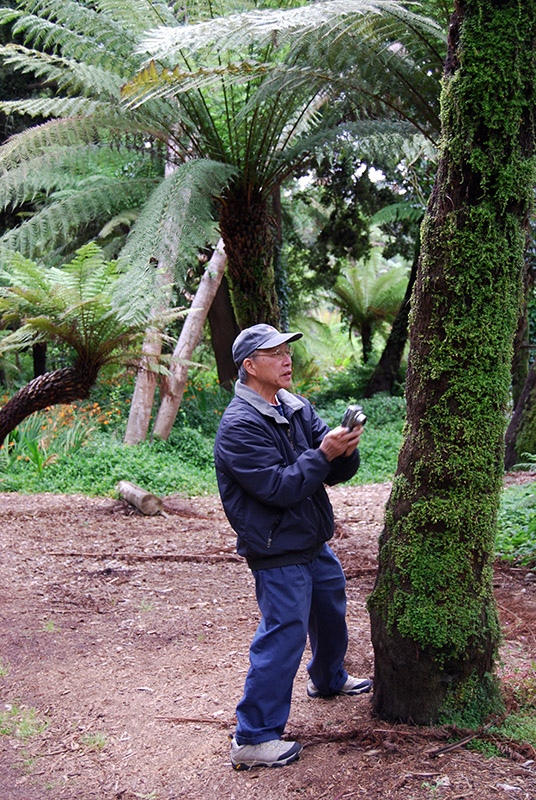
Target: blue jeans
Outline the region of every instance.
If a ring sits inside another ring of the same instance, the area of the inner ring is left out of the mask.
[[[236,709],[237,719],[236,738],[237,744],[256,744],[273,739],[281,738],[289,715],[293,683],[305,646],[308,632],[312,653],[312,657],[307,666],[310,677],[322,694],[334,694],[342,687],[348,676],[343,664],[348,642],[347,628],[345,619],[346,609],[345,580],[341,565],[329,546],[325,544],[319,556],[310,563],[254,571],[257,599],[262,616],[250,648],[250,666],[245,683],[244,694]]]

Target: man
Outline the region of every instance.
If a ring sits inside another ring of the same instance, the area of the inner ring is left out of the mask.
[[[237,707],[237,728],[231,743],[231,763],[235,769],[248,769],[253,766],[283,766],[297,759],[302,749],[299,743],[281,739],[289,714],[293,681],[309,634],[312,656],[309,662],[307,690],[309,697],[325,697],[341,694],[355,695],[370,691],[372,681],[350,677],[343,666],[347,645],[345,578],[339,562],[327,544],[334,532],[333,511],[324,486],[351,479],[360,464],[357,446],[363,427],[330,430],[305,399],[290,393],[292,365],[289,343],[301,337],[302,333],[281,333],[268,324],[257,324],[240,332],[233,345],[233,358],[239,371],[234,397],[222,417],[215,443],[215,464],[221,499],[227,516],[237,535],[237,551],[246,558],[255,578],[257,602],[263,615],[250,647],[250,665],[242,698]]]

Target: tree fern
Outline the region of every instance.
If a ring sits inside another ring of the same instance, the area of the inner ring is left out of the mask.
[[[40,340],[62,341],[73,349],[78,357],[88,360],[99,368],[105,363],[117,356],[116,349],[124,345],[131,345],[143,330],[144,323],[126,323],[119,308],[114,311],[112,304],[112,290],[118,275],[117,265],[104,259],[101,248],[90,242],[79,250],[72,261],[61,268],[48,268],[5,249],[0,250],[1,278],[6,285],[0,288],[0,310],[3,322],[12,322],[16,316],[20,324],[17,329],[1,340],[0,347],[2,352],[23,347]]]
[[[248,278],[242,283],[241,274],[250,270],[261,275],[267,287],[256,292],[261,306],[273,292],[270,261],[268,198],[277,186],[341,120],[341,116],[408,118],[429,132],[436,123],[438,47],[443,44],[438,27],[393,0],[335,0],[294,8],[255,8],[246,0],[235,5],[240,14],[230,14],[229,2],[191,2],[186,10],[144,0],[101,0],[89,6],[72,0],[22,0],[18,10],[0,12],[0,23],[9,21],[25,45],[8,46],[2,51],[13,67],[33,74],[57,88],[55,97],[3,107],[55,117],[8,142],[0,151],[4,206],[44,195],[44,206],[19,231],[10,233],[8,243],[35,255],[47,247],[66,245],[76,232],[93,230],[124,210],[116,202],[122,182],[108,188],[109,198],[95,186],[63,198],[49,200],[52,186],[36,177],[44,163],[71,166],[86,149],[128,145],[143,153],[147,145],[173,165],[193,159],[207,159],[231,166],[217,189],[204,171],[205,212],[211,195],[220,196],[220,225],[228,253],[234,294],[247,291]],[[169,205],[169,186],[148,194],[124,259],[140,279],[140,298],[151,275],[151,259],[172,251],[166,243],[170,208],[178,212],[176,233],[185,236],[191,230],[206,238],[208,218],[192,227],[183,224],[190,211],[179,211],[179,190]],[[237,304],[256,316],[272,313],[257,306],[256,301]],[[138,233],[151,227],[162,234],[159,243]],[[254,243],[257,255],[247,254],[237,243]],[[259,220],[260,230],[246,229],[251,220]],[[183,246],[188,254],[192,237]],[[190,256],[175,265],[183,268]]]

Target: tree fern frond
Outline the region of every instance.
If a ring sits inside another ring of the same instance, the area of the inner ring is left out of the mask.
[[[82,144],[95,144],[99,138],[99,130],[92,119],[75,118],[73,119],[55,119],[27,129],[7,140],[5,144],[0,148],[0,177],[3,171],[47,151],[59,147],[69,147]]]
[[[135,209],[129,209],[121,212],[108,221],[97,234],[100,239],[104,239],[111,235],[118,227],[123,226],[131,227],[138,217],[140,212],[139,208]]]
[[[405,8],[395,0],[330,0],[292,8],[255,10],[232,14],[196,24],[171,28],[161,26],[150,32],[142,41],[139,48],[140,53],[147,53],[154,59],[166,64],[176,62],[183,53],[194,53],[211,49],[217,46],[220,52],[242,51],[252,45],[262,48],[277,42],[278,47],[300,48],[313,35],[317,42],[325,39],[334,40],[334,31],[338,31],[340,36],[357,36],[360,30],[370,30],[373,24],[378,41],[407,39],[407,32],[409,28],[420,32],[421,38],[426,37],[426,47],[430,48],[446,41],[446,37],[439,25]],[[443,50],[436,49],[436,55],[441,61]]]
[[[125,81],[125,76],[116,74],[108,70],[70,58],[57,55],[53,55],[11,43],[0,47],[0,55],[5,63],[10,64],[14,69],[26,73],[31,73],[38,77],[56,83],[60,92],[70,89],[72,94],[79,93],[88,97],[119,98],[121,84]]]
[[[29,15],[16,21],[18,29],[23,29],[27,39],[39,44],[48,50],[59,46],[65,55],[94,64],[106,64],[110,68],[133,60],[137,37],[109,16],[88,5],[84,5],[73,0],[27,0],[21,4]],[[98,45],[106,41],[106,48]]]
[[[105,260],[102,251],[92,242],[78,250],[74,259],[60,269],[48,269],[1,249],[0,258],[5,269],[1,276],[9,280],[9,285],[0,288],[0,311],[17,311],[22,325],[0,340],[0,352],[27,346],[38,340],[60,340],[72,347],[83,364],[98,368],[114,357],[116,348],[131,344],[141,333],[140,325],[126,325],[111,305],[111,290],[117,275],[116,264]]]
[[[0,111],[7,116],[14,114],[18,114],[33,117],[76,117],[94,114],[102,109],[102,102],[85,98],[56,98],[44,97],[10,101],[0,101]]]
[[[137,108],[143,103],[150,101],[156,98],[170,98],[187,93],[191,91],[216,87],[220,87],[223,78],[228,79],[235,84],[246,83],[255,78],[262,78],[267,74],[268,65],[251,61],[244,61],[211,67],[202,66],[195,70],[189,70],[182,66],[177,66],[172,69],[159,69],[154,61],[151,62],[126,84],[122,87],[121,94],[127,106]]]
[[[147,195],[158,181],[154,178],[141,178],[137,180],[132,179],[103,181],[99,186],[84,186],[80,191],[74,191],[43,209],[19,226],[7,232],[0,240],[0,244],[11,249],[16,249],[31,257],[38,256],[71,240],[74,234],[82,228],[91,224],[98,229],[111,217],[131,203],[140,206],[145,202]]]
[[[420,204],[404,202],[387,205],[381,209],[372,216],[371,221],[371,225],[380,225],[384,223],[406,220],[412,222],[419,223],[423,218],[425,209]]]
[[[164,3],[145,0],[98,0],[96,5],[99,10],[133,33],[139,33],[160,25],[171,26],[178,25],[177,17],[172,8]]]
[[[125,306],[129,297],[133,314],[137,314],[142,307],[145,314],[154,301],[156,266],[162,262],[175,269],[177,281],[181,283],[187,269],[194,264],[200,247],[215,239],[215,230],[213,201],[233,172],[229,166],[202,159],[198,159],[180,166],[156,188],[141,212],[119,256],[119,269],[125,273],[117,281],[115,302]]]

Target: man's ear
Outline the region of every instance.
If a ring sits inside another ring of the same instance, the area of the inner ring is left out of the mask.
[[[243,360],[243,365],[249,375],[256,376],[256,367],[255,362],[252,358],[247,358]]]

